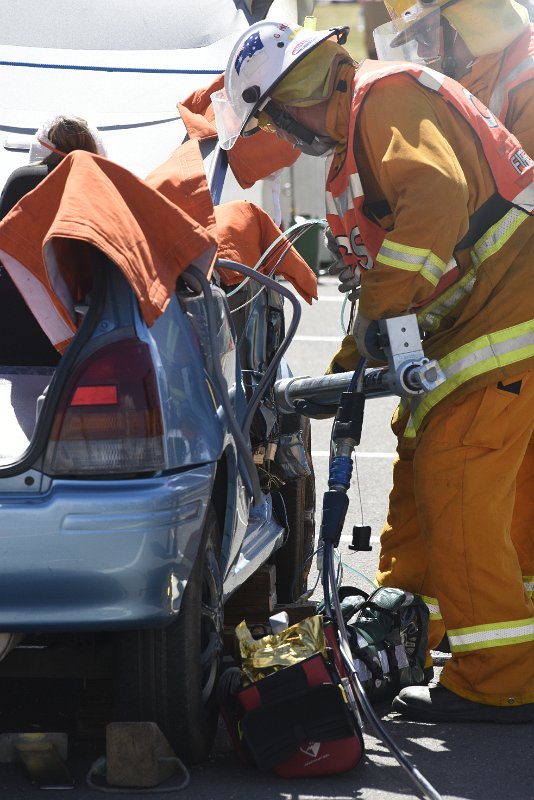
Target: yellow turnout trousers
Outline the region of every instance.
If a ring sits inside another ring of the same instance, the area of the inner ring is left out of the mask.
[[[387,523],[382,533],[378,577],[379,584],[402,588],[425,596],[431,615],[429,646],[434,648],[442,638],[444,622],[453,655],[442,671],[441,684],[467,699],[494,705],[510,705],[534,702],[534,606],[532,599],[534,566],[534,373],[528,372],[457,398],[453,395],[433,409],[413,451],[399,449],[399,459],[395,462]]]

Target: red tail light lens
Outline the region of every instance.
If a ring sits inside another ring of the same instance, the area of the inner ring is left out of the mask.
[[[162,416],[155,372],[148,345],[136,340],[126,340],[104,347],[89,357],[72,375],[59,403],[46,454],[44,469],[48,474],[110,474],[155,471],[164,468],[164,449]]]

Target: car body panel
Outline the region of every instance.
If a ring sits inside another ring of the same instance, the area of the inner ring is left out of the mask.
[[[204,518],[215,471],[213,463],[174,475],[123,481],[54,480],[49,489],[37,497],[17,492],[5,493],[0,479],[0,630],[13,631],[78,630],[135,627],[167,623],[179,610],[181,598],[201,540]]]

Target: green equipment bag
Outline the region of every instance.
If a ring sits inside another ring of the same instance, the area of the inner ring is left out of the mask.
[[[426,684],[424,671],[427,647],[429,611],[421,597],[396,588],[380,587],[367,596],[363,592],[345,587],[340,590],[341,607],[347,630],[351,650],[357,675],[370,701],[374,702],[395,695],[405,686]]]

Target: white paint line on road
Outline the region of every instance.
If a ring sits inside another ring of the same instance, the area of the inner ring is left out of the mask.
[[[340,539],[341,542],[345,542],[352,543],[352,535],[350,534],[341,534]],[[371,536],[370,538],[370,542],[373,543],[379,543],[380,541],[380,537],[378,536]]]
[[[344,295],[337,296],[333,296],[321,295],[318,301],[315,302],[321,302],[319,303],[329,302],[333,302],[342,303],[344,299]],[[302,300],[301,300],[301,302],[307,302]]]
[[[396,453],[380,452],[356,452],[354,457],[371,458],[382,458],[393,459],[396,457]],[[321,450],[313,451],[312,449],[312,458],[330,458],[330,451],[319,451]]]
[[[333,336],[327,336],[323,335],[319,336],[308,335],[310,336],[303,335],[299,336],[295,336],[292,341],[311,342],[319,341],[340,343],[343,338],[341,332],[339,335]]]

